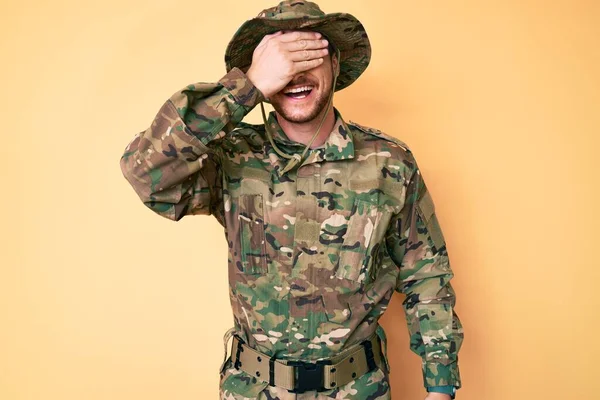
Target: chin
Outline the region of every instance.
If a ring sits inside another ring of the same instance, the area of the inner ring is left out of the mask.
[[[309,102],[302,102],[305,104],[290,104],[290,101],[286,98],[279,99],[279,98],[272,102],[272,105],[275,110],[281,117],[290,122],[297,123],[304,123],[312,121],[318,117],[327,104],[327,97],[322,97]]]
[[[292,108],[294,109],[280,108],[274,107],[278,114],[282,116],[285,120],[296,123],[302,123],[309,122],[315,119],[318,115],[320,110],[316,110],[314,107],[310,109],[307,108],[301,109]]]

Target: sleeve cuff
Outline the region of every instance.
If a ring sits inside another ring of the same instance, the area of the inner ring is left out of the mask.
[[[243,71],[236,67],[235,67],[219,80],[219,82],[233,97],[238,104],[247,107],[252,108],[259,103],[264,100],[264,96],[254,85]]]
[[[457,389],[461,387],[461,382],[458,360],[445,364],[441,362],[437,362],[429,361],[424,363],[423,374],[424,386],[427,387],[452,386],[458,388]]]

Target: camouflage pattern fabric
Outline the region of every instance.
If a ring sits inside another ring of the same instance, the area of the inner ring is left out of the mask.
[[[282,2],[277,6],[263,10],[257,17],[247,21],[237,30],[228,45],[225,54],[225,62],[227,72],[236,66],[246,72],[251,64],[253,51],[265,35],[282,30],[308,30],[320,32],[340,49],[340,73],[337,79],[335,91],[340,90],[350,85],[362,74],[369,64],[371,56],[371,46],[366,32],[362,24],[353,15],[346,13],[339,13],[325,14],[317,4],[309,1],[288,0]]]
[[[309,361],[331,356],[369,337],[376,329],[394,291],[405,293],[404,309],[410,334],[410,347],[422,360],[424,386],[461,385],[457,356],[463,340],[463,327],[454,310],[455,294],[450,283],[453,273],[433,203],[411,150],[401,141],[376,130],[345,122],[336,109],[336,123],[325,144],[312,150],[300,167],[283,175],[279,173],[287,161],[276,155],[265,135],[265,126],[242,123],[243,118],[263,97],[240,69],[234,68],[217,83],[195,83],[175,93],[163,105],[149,128],[136,135],[126,148],[120,162],[122,172],[143,203],[154,212],[175,222],[188,215],[213,215],[223,227],[228,246],[229,291],[235,326],[240,337],[257,350],[284,359]],[[304,398],[389,399],[389,381],[378,369],[341,388]],[[292,398],[231,368],[225,370],[221,382],[222,398]],[[272,113],[267,122],[272,125],[278,147],[291,154],[304,146],[288,139]]]

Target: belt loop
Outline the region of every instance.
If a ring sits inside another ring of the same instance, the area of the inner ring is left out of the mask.
[[[237,345],[235,361],[234,365],[236,369],[240,369],[240,368],[242,364],[240,360],[240,355],[242,351],[243,353],[243,348],[242,346],[244,342],[243,341],[240,337],[236,335]]]
[[[224,341],[224,352],[223,363],[222,363],[220,371],[223,371],[225,365],[227,361],[228,344],[230,339],[231,339],[235,331],[235,328],[230,328],[225,334],[223,339]]]
[[[387,350],[388,348],[387,343],[387,339],[386,334],[382,326],[378,324],[376,331],[380,343],[380,347],[382,347],[382,349],[381,353],[384,359],[384,363],[388,373],[390,372],[390,367],[387,354]]]
[[[269,362],[269,385],[274,386],[275,386],[275,353],[270,357]]]
[[[377,366],[377,365],[374,358],[373,346],[371,340],[366,340],[362,342],[365,352],[367,364],[369,369],[369,371],[374,370]]]

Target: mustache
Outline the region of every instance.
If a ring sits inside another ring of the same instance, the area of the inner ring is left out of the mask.
[[[317,82],[312,81],[314,80],[309,79],[306,77],[300,77],[296,79],[293,79],[287,84],[285,88],[288,88],[294,86],[302,86],[307,85],[316,86]]]

